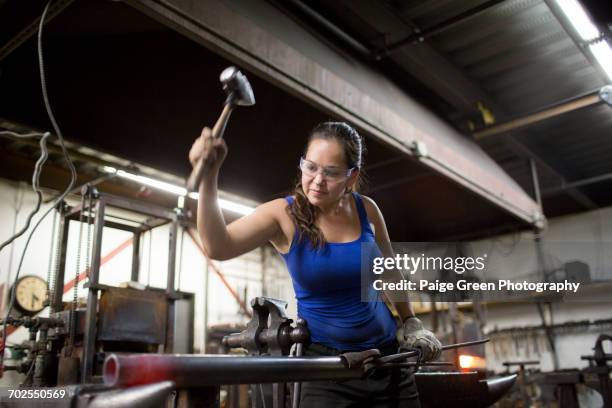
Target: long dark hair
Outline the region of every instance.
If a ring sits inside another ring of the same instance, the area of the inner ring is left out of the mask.
[[[363,156],[365,152],[365,147],[361,137],[357,131],[345,122],[325,122],[317,125],[310,133],[304,155],[313,140],[320,139],[329,140],[334,139],[343,147],[344,155],[348,168],[355,168],[361,170],[363,165]],[[295,199],[288,209],[289,214],[297,225],[299,242],[305,238],[308,238],[314,248],[321,248],[327,243],[320,229],[315,223],[319,210],[316,206],[312,205],[304,193],[302,186],[300,174],[293,190]],[[354,186],[354,191],[359,191],[362,181],[362,173],[360,172],[357,180]],[[347,193],[352,192],[347,189]]]

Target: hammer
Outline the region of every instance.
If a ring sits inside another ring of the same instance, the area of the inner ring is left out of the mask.
[[[223,85],[223,89],[227,95],[221,115],[215,124],[212,130],[212,138],[222,138],[231,113],[236,106],[250,106],[255,104],[255,100],[251,85],[246,77],[235,67],[231,66],[223,70],[220,76],[220,81]],[[197,191],[203,175],[203,159],[200,159],[193,169],[187,181],[187,191]]]

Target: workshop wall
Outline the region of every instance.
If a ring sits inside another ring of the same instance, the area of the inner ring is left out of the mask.
[[[550,219],[549,227],[544,234],[544,250],[548,269],[562,268],[565,263],[579,260],[587,264],[590,277],[593,281],[612,281],[612,208],[608,207],[584,213]],[[540,369],[546,371],[553,369],[553,359],[544,331],[540,329],[541,319],[535,303],[519,304],[514,302],[487,307],[486,324],[483,330],[492,340],[487,346],[487,368],[497,371],[504,371],[503,361],[541,360]],[[584,367],[589,364],[579,356],[592,354],[592,349],[598,334],[612,331],[612,324],[606,321],[612,320],[612,298],[608,295],[601,296],[595,292],[580,292],[575,301],[554,304],[552,310],[552,323],[560,326],[555,331],[555,341],[560,369]],[[531,231],[518,234],[500,236],[474,243],[474,248],[491,248],[493,241],[499,251],[518,252],[511,258],[516,261],[514,270],[497,271],[495,276],[520,279],[536,270],[535,257],[535,245]],[[608,283],[608,294],[612,284]]]

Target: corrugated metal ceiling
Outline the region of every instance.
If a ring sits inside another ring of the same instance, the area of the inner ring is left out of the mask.
[[[491,110],[498,122],[531,113],[561,102],[597,90],[606,84],[604,72],[589,60],[581,48],[582,44],[568,33],[552,0],[461,1],[451,0],[404,1],[390,0],[379,2],[358,0],[329,3],[314,1],[307,2],[331,21],[366,43],[370,49],[379,50],[419,33],[426,33],[434,27],[437,31],[420,42],[405,45],[392,51],[389,58],[409,73],[416,76],[445,100],[454,105],[456,113],[446,118],[469,137],[465,122],[479,116],[474,101],[480,101]],[[528,159],[535,156],[542,190],[612,172],[612,109],[604,104],[581,109],[543,122],[535,126],[482,140],[480,144],[527,192],[533,189]],[[600,192],[604,184],[573,189],[571,197],[578,198],[575,206],[568,206],[566,200],[556,196],[561,205],[556,209],[554,197],[544,201],[548,216],[586,208],[612,205],[612,193]],[[473,107],[457,101],[448,95],[452,92],[463,94]],[[478,7],[484,9],[458,22],[455,18]],[[426,55],[436,55],[435,59],[426,60]]]

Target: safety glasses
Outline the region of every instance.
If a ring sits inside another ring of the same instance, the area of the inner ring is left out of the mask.
[[[321,166],[309,160],[307,160],[302,157],[300,160],[299,167],[302,173],[310,177],[314,177],[320,172],[325,180],[336,181],[340,181],[347,178],[352,174],[355,169],[354,167],[349,169],[343,169],[335,167],[329,167]]]

